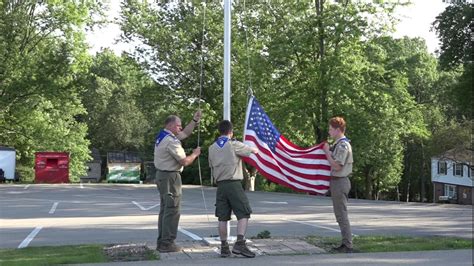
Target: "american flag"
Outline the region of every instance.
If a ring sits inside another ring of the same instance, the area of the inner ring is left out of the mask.
[[[253,154],[249,157],[245,157],[244,161],[257,168],[260,173],[269,180],[297,191],[308,192],[312,194],[324,194],[329,190],[330,170],[330,165],[326,158],[323,148],[323,144],[319,144],[309,148],[301,148],[287,140],[275,127],[256,99],[252,96],[247,107],[244,137],[244,142],[259,149],[258,154]]]

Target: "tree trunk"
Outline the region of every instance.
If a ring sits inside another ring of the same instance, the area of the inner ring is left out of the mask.
[[[373,182],[371,174],[371,170],[369,166],[365,168],[365,198],[368,199],[372,199],[372,192]]]
[[[424,148],[423,141],[421,141],[421,142],[422,164],[421,179],[421,194],[420,201],[423,202],[425,201],[425,189],[424,178],[426,165],[424,153]]]

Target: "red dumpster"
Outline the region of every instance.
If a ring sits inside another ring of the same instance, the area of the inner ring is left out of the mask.
[[[66,152],[35,152],[35,183],[69,183],[69,154]]]

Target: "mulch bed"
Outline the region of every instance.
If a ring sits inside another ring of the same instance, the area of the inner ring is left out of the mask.
[[[150,249],[144,244],[112,244],[104,247],[104,254],[108,257],[110,261],[137,261],[155,259],[156,257],[154,251]]]

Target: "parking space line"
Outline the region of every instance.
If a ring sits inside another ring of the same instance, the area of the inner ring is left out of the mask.
[[[281,218],[282,220],[298,223],[314,227],[325,229],[337,232],[340,232],[340,230],[331,228],[329,227],[321,226],[308,223],[300,221],[293,220],[284,218]]]
[[[54,203],[51,208],[49,212],[49,214],[54,214],[55,211],[59,203],[60,202],[54,202]]]
[[[159,203],[147,208],[143,207],[142,205],[135,201],[132,201],[133,205],[134,204],[138,207],[143,211],[147,211],[156,207],[160,205],[160,203]]]
[[[184,234],[190,237],[194,240],[198,240],[199,241],[203,239],[197,235],[186,230],[180,227],[178,227],[178,231],[179,231]]]
[[[82,181],[80,184],[80,188],[83,189],[84,187]]]
[[[28,189],[30,186],[30,184],[29,184],[25,186],[24,189]]]
[[[287,205],[288,203],[289,202],[283,201],[279,202],[273,201],[261,201],[261,203],[268,204],[280,204]]]
[[[20,250],[20,248],[24,248],[28,246],[29,244],[39,232],[42,228],[42,226],[38,227],[36,227],[20,244],[18,247]]]

